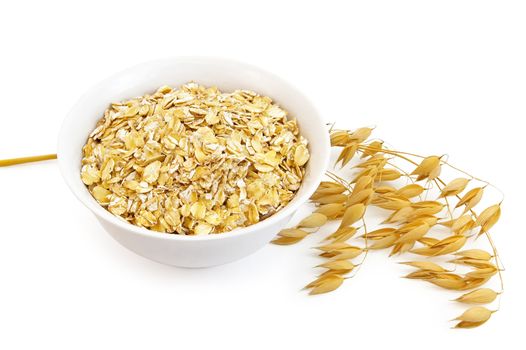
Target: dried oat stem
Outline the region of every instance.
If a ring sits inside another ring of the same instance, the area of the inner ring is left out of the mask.
[[[498,270],[499,280],[500,280],[501,294],[504,290],[504,283],[502,275],[502,271],[506,270],[505,269],[495,244],[488,230],[484,234],[486,237],[492,249],[495,259]],[[473,216],[473,217],[477,218],[478,216],[471,208],[470,211]],[[481,181],[489,185],[498,190],[502,193],[498,188],[485,181]],[[446,184],[442,181],[442,180],[438,178],[437,180],[444,185]],[[460,195],[456,195],[457,198],[460,199]],[[449,163],[448,166],[450,166]]]
[[[16,158],[0,160],[0,167],[3,167],[15,165],[27,163],[41,161],[56,159],[58,155],[54,154],[48,154],[44,155],[32,156]]]
[[[340,220],[340,227],[323,240],[329,243],[317,248],[322,250],[320,256],[330,260],[318,266],[328,269],[306,287],[313,294],[326,293],[337,289],[347,277],[343,277],[354,270],[353,278],[371,249],[393,248],[389,256],[409,252],[422,256],[426,259],[404,263],[418,269],[405,277],[422,280],[446,289],[456,291],[471,291],[456,299],[457,302],[487,304],[499,297],[503,291],[502,264],[489,230],[497,223],[501,212],[501,203],[493,205],[476,214],[473,208],[481,201],[486,186],[497,187],[450,164],[446,156],[423,156],[413,153],[394,150],[384,147],[384,141],[377,139],[369,139],[372,128],[360,128],[353,131],[345,130],[335,130],[333,125],[330,131],[332,146],[341,150],[335,166],[341,163],[342,169],[353,159],[361,158],[352,168],[354,172],[349,180],[330,171],[326,174],[331,181],[322,182],[310,200],[317,205],[315,212],[324,219],[316,221],[316,229],[321,222],[328,220]],[[456,319],[458,323],[454,328],[471,328],[480,326],[488,320],[493,312],[480,305],[468,309]],[[379,229],[370,231],[364,215],[370,205],[389,212]],[[493,254],[481,249],[461,250],[472,236],[486,235]],[[365,248],[359,248],[348,243],[359,229],[352,226],[359,220],[363,223]],[[444,166],[470,177],[453,179],[446,184],[439,176]],[[446,269],[430,259],[439,256],[451,256],[455,270]],[[488,288],[480,288],[495,275],[499,275],[501,290],[499,294]],[[451,233],[445,238],[436,238],[432,229],[438,225],[447,227]],[[289,242],[296,243],[306,235],[285,231],[279,236],[302,236]],[[408,163],[414,170],[408,171],[394,162],[395,158]],[[359,268],[350,261],[363,254]],[[471,181],[483,183],[482,187],[468,186]],[[400,185],[397,179],[407,179],[406,185]],[[463,266],[469,271],[464,273],[458,266]],[[302,221],[313,219],[309,216]]]
[[[489,231],[484,233],[492,249],[495,259],[497,265],[499,278],[500,282],[501,292],[505,291],[504,290],[504,284],[502,274],[501,272],[504,270],[502,262],[500,256]],[[493,185],[489,182],[481,179],[472,175],[445,161],[441,162],[453,169],[458,171],[468,176],[473,179],[481,182],[487,185],[492,187],[501,193],[503,198],[501,199],[501,203],[504,198],[502,191],[497,187]],[[398,151],[389,150],[385,150],[385,153],[391,154],[409,162],[416,165],[417,163],[406,157],[401,155],[408,155],[420,158],[426,158],[423,156],[411,153]],[[437,176],[435,182],[439,188],[438,183],[439,182],[444,186],[447,184]],[[448,204],[447,197],[445,198],[449,214],[453,218],[449,203]],[[470,210],[471,214],[476,218],[478,217],[476,213],[471,209]],[[454,196],[459,199],[462,198],[458,195]],[[364,149],[368,149],[365,145]]]
[[[457,167],[446,161],[440,161],[445,165],[466,175],[473,179],[481,182],[488,186],[491,186],[502,194],[501,203],[505,197],[500,189],[489,182],[472,175],[469,173]],[[407,161],[414,165],[418,165],[418,163],[414,161],[409,158],[402,156],[407,155],[416,157],[421,158],[425,158],[424,156],[412,153],[400,151],[390,150],[384,149],[383,152],[389,154],[393,155],[399,158]],[[491,235],[485,231],[485,233],[496,254],[496,249],[494,244],[492,242]],[[437,177],[435,183],[439,182],[445,186],[446,184],[443,180]],[[369,150],[370,148],[366,146],[360,146],[359,149]],[[473,210],[469,210],[476,219],[477,215]],[[460,199],[459,194],[454,196]],[[498,256],[498,254],[495,255]]]
[[[364,235],[364,252],[363,256],[354,273],[352,277],[356,276],[359,271],[365,262],[365,261],[369,254],[368,243],[367,232],[368,234],[367,225],[365,220],[362,216],[361,222],[362,220]]]
[[[326,171],[326,176],[327,176],[335,181],[340,183],[341,184],[346,187],[349,192],[352,191],[353,187],[351,184],[341,177],[334,173],[330,171]]]
[[[401,156],[403,155],[407,155],[416,157],[421,158],[425,158],[425,157],[411,153],[398,151],[391,150],[387,149],[383,149],[382,152],[394,155],[402,159],[404,159],[410,162],[415,165],[419,164],[410,159],[406,157]],[[371,148],[366,145],[363,145],[359,146],[359,149],[370,150],[370,149]]]
[[[482,182],[500,192],[504,199],[504,193],[500,189],[489,182],[485,180],[475,176],[457,167],[446,161],[441,160],[442,164],[446,165],[451,168],[464,174],[468,176],[472,179]],[[392,150],[384,149],[383,151],[388,154],[391,154],[396,156],[407,161],[415,165],[419,164],[408,158],[402,155],[407,155],[416,157],[421,159],[425,158],[424,156],[408,152]],[[363,149],[368,150],[366,149],[370,148],[365,145],[359,147],[359,149]]]
[[[492,249],[497,267],[498,271],[497,271],[499,278],[500,283],[501,293],[499,293],[499,301],[500,299],[500,295],[504,290],[504,283],[502,275],[502,271],[504,271],[504,269],[500,256],[489,231],[484,233]],[[497,187],[493,185],[489,182],[472,175],[465,171],[460,169],[445,161],[441,162],[453,169],[458,171],[468,176],[473,179],[481,182],[487,185],[492,187],[501,193],[503,198],[501,199],[501,203],[504,198],[503,192]],[[407,152],[403,152],[390,150],[385,150],[385,153],[391,154],[407,161],[415,165],[417,163],[406,157],[401,155],[408,155],[420,158],[426,158],[423,156]],[[449,214],[452,219],[454,219],[448,202],[447,197],[445,199]],[[447,184],[442,180],[438,176],[435,181],[439,189],[438,181],[444,186]],[[476,213],[470,208],[470,211],[474,218],[478,217]],[[461,196],[455,195],[460,201]],[[367,149],[367,147],[365,146],[362,148]]]

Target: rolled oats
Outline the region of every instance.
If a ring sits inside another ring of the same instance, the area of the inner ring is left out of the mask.
[[[219,233],[254,224],[270,216],[285,206],[299,189],[309,157],[307,142],[299,133],[296,121],[287,117],[287,112],[274,103],[269,97],[259,95],[252,91],[238,90],[232,93],[224,93],[213,87],[208,88],[192,82],[175,89],[168,86],[160,87],[155,93],[111,104],[90,135],[83,149],[81,178],[95,199],[109,211],[133,224],[161,232],[189,235]]]

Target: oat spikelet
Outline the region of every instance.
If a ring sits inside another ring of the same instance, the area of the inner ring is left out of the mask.
[[[412,198],[420,195],[424,192],[425,188],[420,185],[416,184],[410,184],[403,187],[396,191],[396,194],[399,195],[403,197]]]
[[[477,289],[468,293],[464,294],[456,299],[455,300],[459,302],[473,304],[485,304],[490,303],[494,301],[499,294],[493,290],[489,288],[480,288],[482,289]]]
[[[419,181],[428,178],[426,179],[432,180],[439,176],[441,171],[441,164],[440,157],[436,156],[429,156],[431,157],[424,158],[420,164],[417,167],[410,175],[417,175],[417,181]]]
[[[365,205],[364,205],[360,203],[353,205],[346,209],[346,210],[341,221],[340,228],[348,226],[354,224],[354,223],[362,218],[365,212]]]
[[[302,240],[302,238],[280,236],[271,241],[273,244],[282,245],[291,245],[296,243]]]
[[[300,241],[310,233],[302,229],[308,228],[311,229],[316,229],[322,226],[327,222],[328,218],[324,215],[320,213],[313,213],[308,216],[299,222],[297,226],[293,228],[289,228],[281,230],[278,234],[278,237],[271,242],[278,245],[289,245],[294,244]]]
[[[472,307],[465,311],[462,315],[461,315],[454,319],[457,320],[465,322],[474,323],[486,322],[491,316],[494,311],[491,311],[484,307],[480,306],[474,306],[476,307]]]
[[[424,222],[423,222],[408,232],[403,234],[396,242],[397,243],[404,243],[417,241],[417,240],[422,238],[429,230],[430,228],[428,224]]]
[[[354,236],[357,231],[356,227],[350,226],[349,226],[347,227],[340,228],[333,233],[326,237],[325,240],[332,240],[338,242],[342,241],[343,242]]]
[[[330,203],[328,204],[324,204],[319,207],[313,212],[316,213],[322,214],[325,216],[329,219],[334,219],[338,218],[343,215],[343,214],[345,210],[345,205],[342,203]]]
[[[344,280],[343,277],[336,274],[333,275],[329,275],[323,276],[317,280],[317,283],[313,286],[307,288],[312,288],[309,294],[314,295],[325,293],[332,291],[340,287]]]
[[[452,232],[456,233],[457,234],[462,234],[472,229],[475,225],[475,223],[471,215],[464,215],[454,221],[451,227]]]
[[[341,166],[344,167],[354,156],[355,155],[358,148],[358,145],[354,144],[351,144],[351,145],[344,147],[339,156],[336,163],[337,165],[341,160]]]
[[[469,249],[471,250],[466,250],[455,253],[455,255],[471,259],[484,260],[488,261],[492,258],[491,254],[483,250],[479,249]]]
[[[417,268],[421,270],[439,272],[447,272],[447,270],[435,263],[428,261],[414,261],[410,262],[403,262],[399,264],[403,264]]]
[[[280,231],[279,235],[285,237],[295,238],[299,238],[301,239],[305,237],[305,236],[309,233],[305,231],[300,229],[290,228],[288,229],[284,229]]]
[[[455,207],[456,208],[465,205],[464,213],[468,212],[469,211],[475,207],[481,200],[483,196],[484,191],[484,187],[479,187],[471,190],[466,193],[459,201]]]
[[[313,213],[302,220],[298,223],[297,227],[304,228],[317,228],[323,226],[327,221],[327,216],[324,215],[320,213]]]
[[[464,191],[470,180],[469,179],[461,178],[457,178],[448,183],[442,190],[440,196],[440,197],[444,197],[453,196],[458,194]]]
[[[494,226],[499,219],[501,214],[500,202],[499,204],[494,205],[487,208],[483,211],[481,213],[478,217],[475,223],[475,227],[481,227],[480,233],[488,232],[490,228]]]
[[[331,261],[318,265],[318,267],[321,267],[326,268],[330,270],[345,270],[345,271],[354,269],[355,265],[351,262],[347,260],[333,260],[335,261]]]
[[[373,129],[365,127],[364,127],[356,129],[354,132],[353,131],[350,135],[351,140],[355,141],[358,143],[360,143],[366,140],[371,134]]]

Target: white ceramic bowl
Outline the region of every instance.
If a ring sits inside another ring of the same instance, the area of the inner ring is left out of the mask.
[[[252,253],[267,244],[288,221],[297,209],[306,202],[321,180],[329,159],[330,143],[324,122],[311,102],[295,88],[276,76],[253,66],[224,59],[197,57],[181,57],[144,63],[121,72],[92,87],[74,106],[63,123],[58,140],[58,161],[61,172],[70,188],[79,200],[94,213],[106,231],[123,246],[145,257],[164,264],[187,267],[208,267],[234,261]],[[272,216],[254,225],[222,234],[202,236],[184,236],[160,233],[132,225],[108,212],[96,202],[80,179],[81,150],[96,123],[110,103],[152,92],[162,85],[178,86],[192,80],[205,85],[215,85],[223,91],[232,91],[236,89],[249,89],[272,98],[298,120],[300,132],[309,142],[311,156],[302,185],[293,200],[284,208]]]

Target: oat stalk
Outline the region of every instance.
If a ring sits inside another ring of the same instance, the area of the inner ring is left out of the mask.
[[[0,167],[3,167],[15,165],[27,163],[41,161],[56,159],[58,155],[54,154],[46,154],[48,155],[43,155],[24,157],[8,159],[0,160]]]
[[[424,156],[409,152],[388,149],[380,139],[368,140],[373,129],[364,127],[353,131],[334,129],[334,124],[330,131],[332,147],[341,149],[335,165],[345,168],[354,161],[352,177],[348,178],[332,172],[327,172],[328,181],[323,181],[311,198],[316,207],[315,212],[318,225],[330,221],[339,221],[340,225],[336,231],[325,237],[326,244],[318,248],[321,256],[329,261],[318,266],[327,269],[306,287],[313,294],[325,293],[337,289],[352,271],[356,274],[355,266],[361,266],[370,250],[391,249],[390,255],[412,254],[421,255],[424,259],[404,263],[416,269],[405,278],[423,280],[445,289],[465,292],[454,301],[470,304],[485,304],[493,302],[503,291],[502,264],[497,250],[489,231],[497,222],[500,216],[502,201],[477,213],[474,208],[480,203],[485,189],[490,186],[500,191],[488,182],[472,175],[450,164],[444,156]],[[496,310],[491,311],[482,306],[476,306],[468,309],[458,318],[455,328],[475,328],[485,323]],[[368,230],[371,224],[365,214],[370,205],[382,209],[384,219],[375,230]],[[481,249],[462,249],[469,241],[481,235],[485,236],[491,248],[491,254]],[[460,177],[447,182],[439,176],[443,167],[448,167],[466,178]],[[449,256],[456,269],[449,270],[432,261],[437,256]],[[496,292],[488,288],[481,288],[495,275],[499,275],[500,291]],[[364,239],[365,247],[350,244],[351,239]],[[446,227],[449,233],[445,236],[435,229],[440,226]],[[363,254],[360,264],[354,265],[352,261]],[[275,242],[279,242],[288,231],[283,230]],[[352,225],[360,220],[364,224],[358,229]],[[289,240],[290,244],[297,243],[307,235],[303,235],[298,240]],[[408,180],[405,185],[400,185],[401,178]],[[395,163],[397,159],[410,167]],[[483,184],[479,188],[472,184],[478,182]],[[456,273],[465,268],[466,273]],[[357,232],[362,230],[362,235],[356,236]]]

